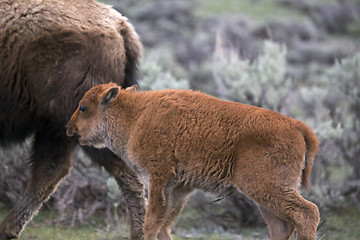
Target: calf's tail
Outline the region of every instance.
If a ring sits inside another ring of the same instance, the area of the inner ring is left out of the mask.
[[[310,191],[311,187],[310,179],[314,161],[315,157],[319,150],[319,147],[320,143],[314,132],[306,125],[303,123],[301,123],[300,128],[301,129],[299,129],[303,136],[305,141],[306,146],[305,163],[304,170],[303,168],[302,174],[301,185],[308,191]]]

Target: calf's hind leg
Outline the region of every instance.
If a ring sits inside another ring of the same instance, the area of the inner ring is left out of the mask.
[[[258,205],[259,209],[263,218],[268,226],[270,231],[270,235],[272,240],[289,240],[293,233],[295,229],[295,226],[294,226],[289,222],[276,216],[269,210],[266,207]]]
[[[267,208],[261,208],[261,212],[269,225],[271,236],[271,240],[288,239],[291,235],[286,238],[292,231],[291,225],[295,227],[297,232],[297,240],[314,240],[316,236],[316,231],[319,221],[319,211],[316,205],[302,198],[296,190],[289,190],[273,189],[273,191],[263,191],[262,197],[258,195],[254,197],[250,193],[249,195],[257,202]],[[285,221],[281,221],[282,218]],[[266,197],[266,200],[263,198]]]
[[[53,193],[61,179],[62,179],[68,174],[72,164],[71,154],[74,146],[74,144],[65,137],[56,137],[50,133],[44,132],[42,133],[37,133],[33,145],[33,154],[31,158],[31,162],[32,166],[30,180],[27,189],[21,198],[0,224],[0,240],[5,240],[18,238],[25,225],[30,221],[34,214],[40,209],[42,205],[49,197]]]
[[[293,212],[291,209],[286,212],[288,217],[291,219],[296,228],[297,233],[296,234],[298,240],[312,240],[316,238],[316,233],[320,218],[319,208],[313,203],[306,200],[297,192],[294,192],[293,197],[289,199],[285,202],[292,204],[288,204],[293,208]]]

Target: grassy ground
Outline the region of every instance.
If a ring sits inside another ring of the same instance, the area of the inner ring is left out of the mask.
[[[360,220],[360,214],[358,210],[354,208],[350,208],[346,209],[343,209],[331,212],[331,213],[322,217],[322,221],[323,221],[322,225],[319,230],[319,235],[320,239],[328,240],[356,240],[360,239],[360,230],[359,226]]]
[[[119,226],[111,229],[107,228],[103,221],[100,219],[95,219],[89,223],[82,225],[78,225],[72,228],[66,225],[54,224],[54,221],[57,217],[53,211],[41,210],[38,215],[34,217],[32,221],[27,226],[21,235],[20,240],[61,240],[65,239],[70,240],[129,240],[129,227],[127,223],[123,223]],[[174,227],[174,231],[172,235],[175,240],[193,239],[200,240],[216,240],[221,239],[225,240],[240,239],[245,240],[266,239],[267,233],[266,229],[247,228],[238,233],[222,232],[209,232],[205,230],[194,230],[189,225],[185,229]],[[7,211],[6,209],[0,207],[0,222],[5,215]]]
[[[270,18],[288,18],[289,16],[294,17],[303,17],[302,14],[294,10],[278,5],[275,0],[260,0],[256,1],[252,0],[245,0],[241,1],[237,0],[227,0],[217,1],[199,0],[199,13],[205,15],[227,15],[240,14],[245,15],[258,20],[266,20]]]
[[[61,240],[65,239],[72,240],[106,240],[104,239],[111,240],[119,240],[128,239],[126,236],[114,231],[109,231],[97,230],[89,226],[77,227],[72,228],[55,226],[41,225],[36,227],[32,226],[27,227],[23,233],[20,239],[34,240]]]
[[[72,240],[123,240],[128,239],[129,233],[127,225],[121,226],[117,229],[113,229],[109,230],[105,225],[101,219],[95,219],[95,220],[83,225],[78,225],[72,228],[66,225],[54,224],[55,220],[57,217],[53,211],[41,210],[37,216],[35,216],[25,229],[22,234],[20,240],[65,240],[63,239]],[[0,222],[5,215],[7,211],[0,206]]]
[[[52,224],[57,215],[52,212],[42,210],[31,222],[24,231],[20,239],[33,240],[61,240],[65,239],[72,240],[124,240],[129,239],[129,228],[125,223],[115,228],[108,229],[101,219],[95,219],[91,222],[80,226],[70,227],[57,224]],[[320,226],[318,232],[318,239],[325,240],[356,240],[360,239],[360,230],[359,226],[360,220],[360,214],[355,208],[350,208],[346,210],[340,210],[334,211],[329,214],[323,214]],[[221,232],[215,230],[211,232],[204,230],[195,230],[188,226],[184,229],[175,225],[173,235],[174,240],[194,239],[199,240],[256,240],[269,239],[267,229],[265,228],[244,228],[236,232]],[[0,208],[0,220],[4,217],[6,212],[5,208]]]
[[[289,18],[293,19],[306,17],[301,13],[293,9],[287,7],[278,3],[280,1],[278,0],[224,0],[220,1],[216,0],[198,0],[199,14],[212,16],[217,15],[227,15],[240,14],[251,17],[251,18],[262,21],[265,21],[269,19],[285,19]],[[315,0],[314,3],[336,3],[336,0]]]

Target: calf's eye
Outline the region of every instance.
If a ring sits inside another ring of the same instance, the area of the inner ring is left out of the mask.
[[[86,107],[84,106],[80,106],[79,109],[80,112],[84,113],[86,111]]]

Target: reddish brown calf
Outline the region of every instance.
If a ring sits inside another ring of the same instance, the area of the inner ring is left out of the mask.
[[[315,240],[317,226],[319,222],[319,212],[317,206],[301,197],[297,189],[299,185],[310,188],[309,180],[315,156],[319,148],[319,143],[314,133],[302,122],[265,109],[239,103],[223,101],[199,92],[179,90],[170,90],[137,92],[137,86],[122,90],[114,84],[96,86],[88,91],[80,102],[79,106],[68,123],[68,136],[78,135],[80,144],[102,148],[107,147],[120,157],[135,171],[148,180],[149,190],[149,201],[145,219],[145,240],[164,239],[172,239],[170,235],[170,225],[181,211],[189,194],[196,188],[221,194],[232,188],[236,188],[258,203],[262,215],[269,227],[272,240],[289,239],[296,228],[298,240]]]

